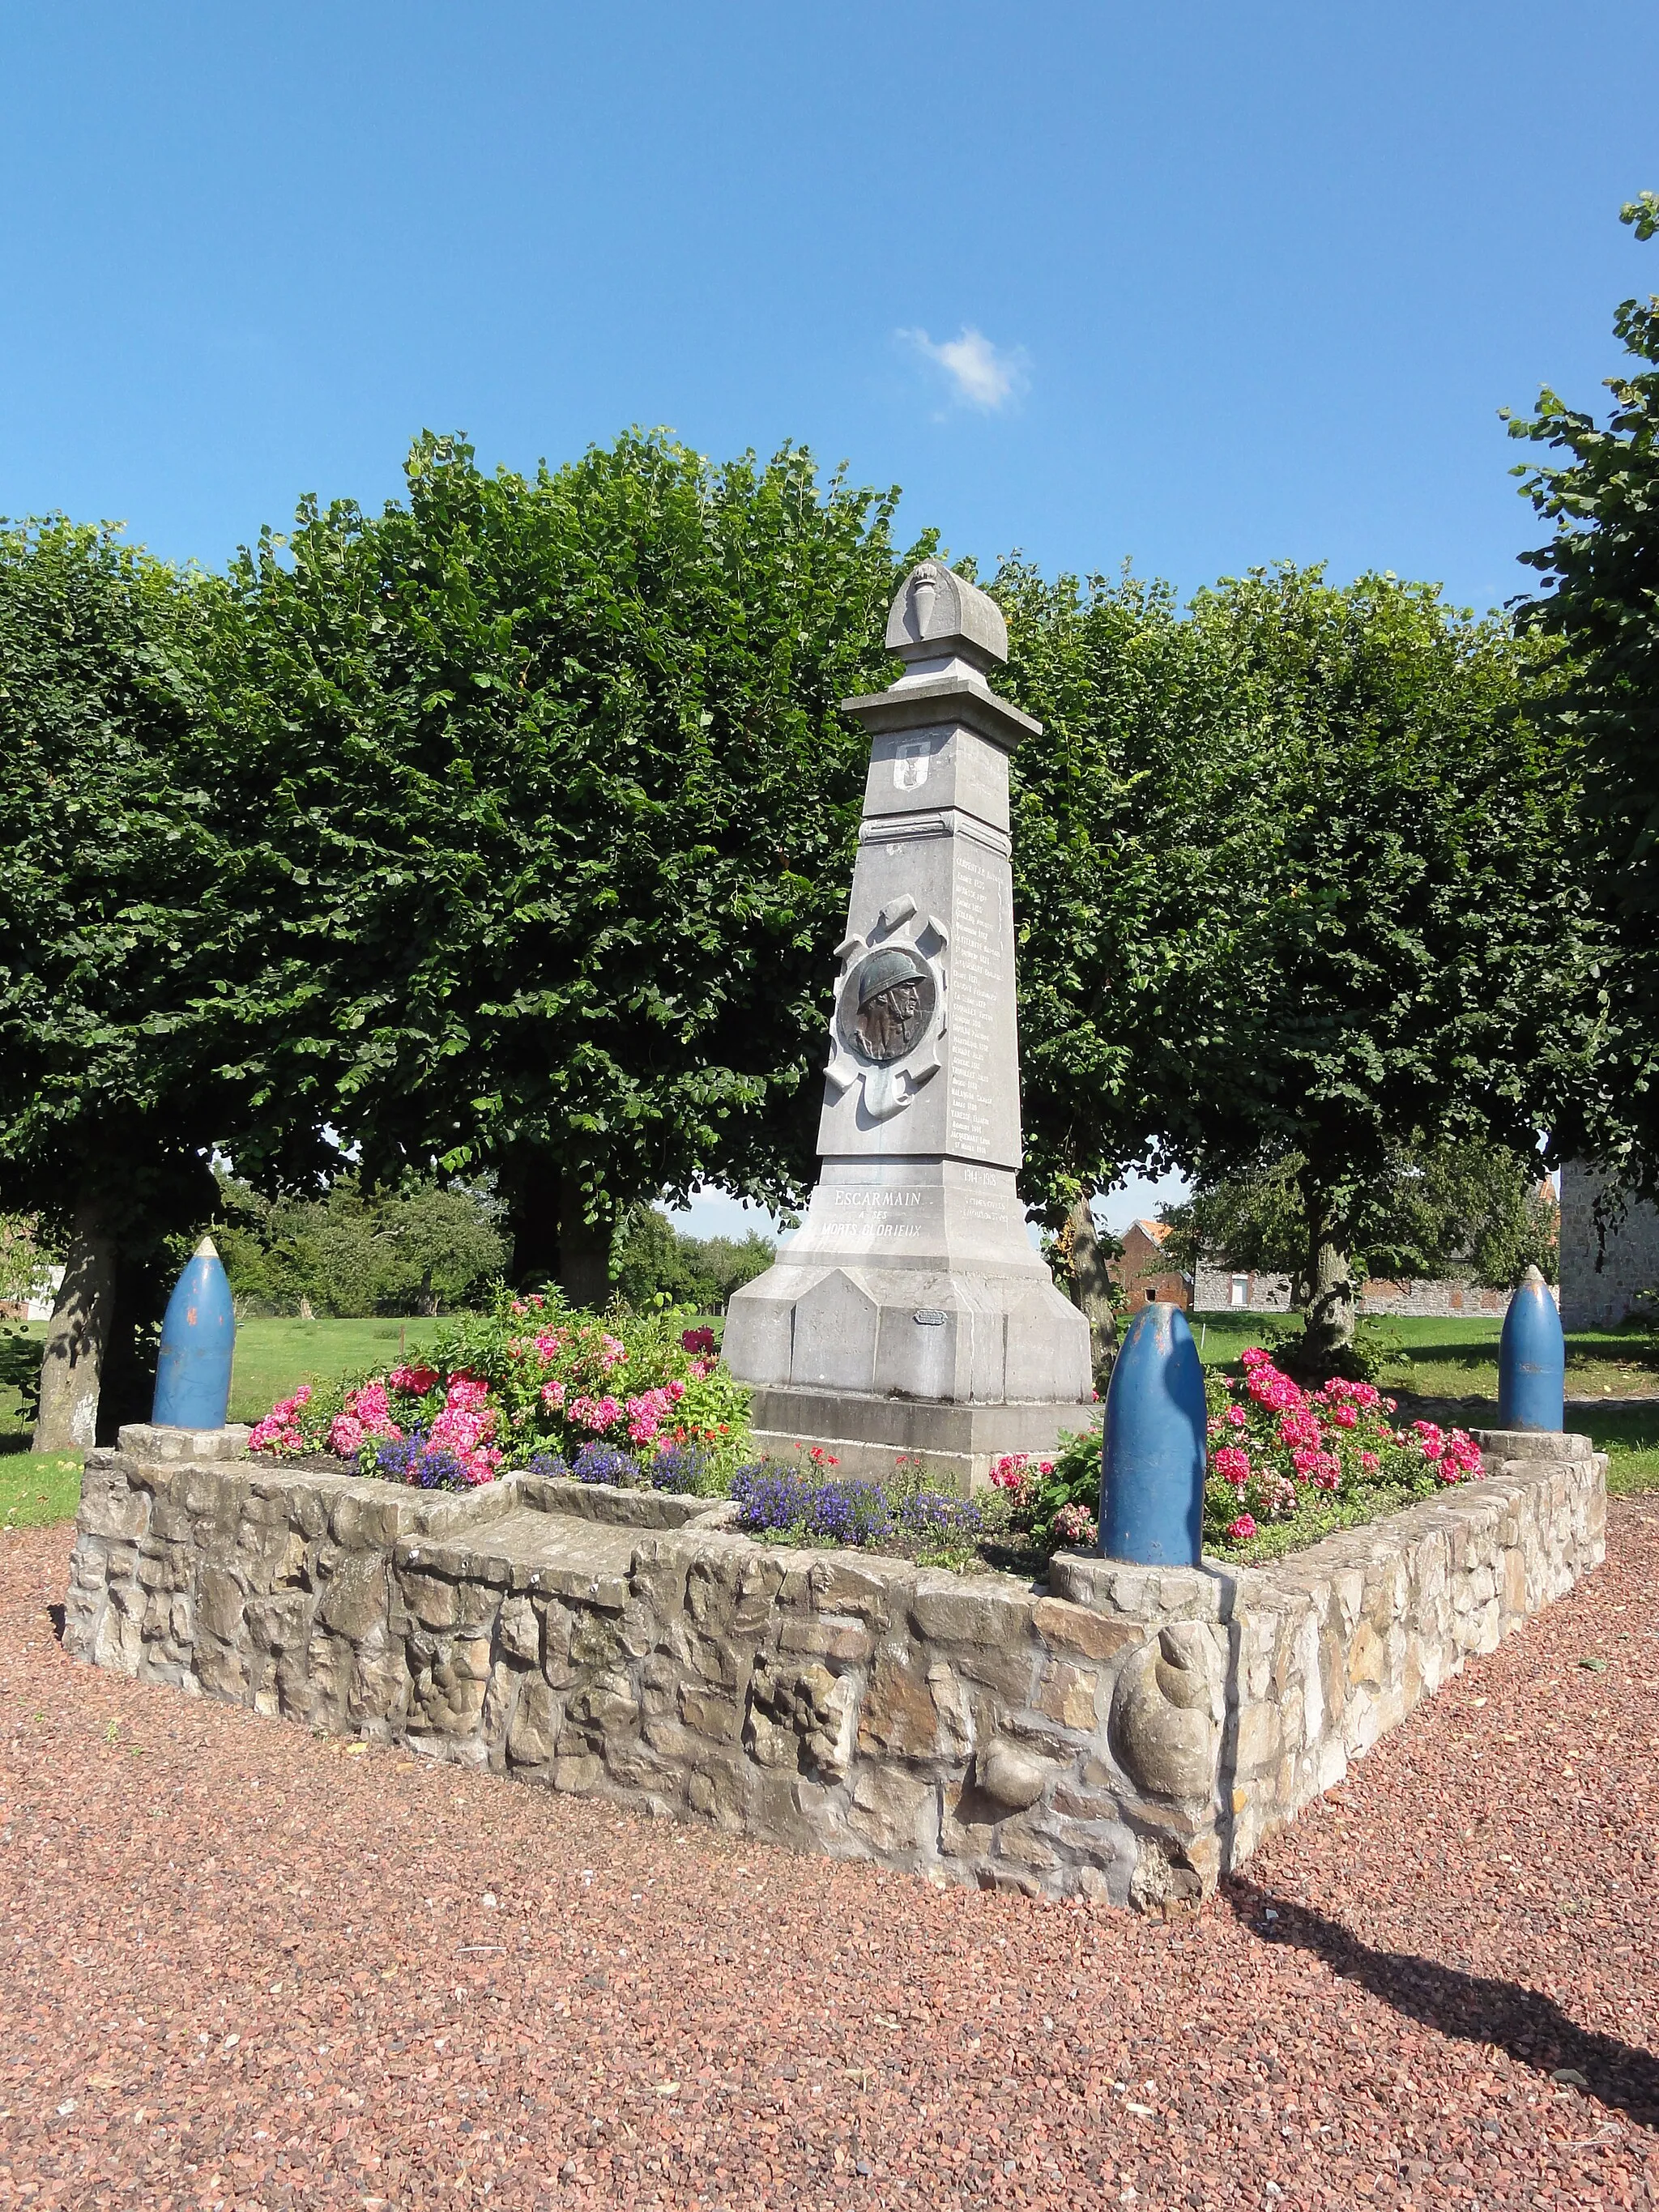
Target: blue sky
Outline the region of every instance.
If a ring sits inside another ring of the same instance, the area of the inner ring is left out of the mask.
[[[307,490],[376,504],[398,489],[401,456],[420,428],[467,430],[486,463],[560,459],[632,422],[666,425],[715,456],[794,438],[863,482],[904,486],[902,520],[987,562],[1018,546],[1048,569],[1139,568],[1191,588],[1279,556],[1438,578],[1458,601],[1492,605],[1525,586],[1514,556],[1537,532],[1511,481],[1498,407],[1528,408],[1541,381],[1585,404],[1617,365],[1610,313],[1629,293],[1659,289],[1659,255],[1616,223],[1618,204],[1659,179],[1659,9],[1644,4],[1165,5],[769,6],[429,4],[36,7],[0,7],[0,112],[8,156],[0,221],[0,512],[119,518],[158,552],[215,565]]]

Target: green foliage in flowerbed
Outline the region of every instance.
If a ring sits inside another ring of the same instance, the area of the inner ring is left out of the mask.
[[[502,1468],[532,1462],[596,1480],[629,1480],[584,1474],[597,1447],[620,1457],[643,1479],[663,1454],[679,1454],[669,1486],[722,1492],[747,1445],[749,1395],[719,1363],[709,1329],[686,1327],[684,1312],[666,1307],[641,1316],[595,1316],[564,1306],[556,1293],[520,1298],[501,1293],[489,1314],[464,1317],[440,1328],[422,1359],[316,1388],[304,1384],[254,1427],[249,1449],[283,1458],[331,1453],[362,1471],[431,1488],[464,1489],[492,1481]],[[695,1461],[695,1480],[684,1472]]]

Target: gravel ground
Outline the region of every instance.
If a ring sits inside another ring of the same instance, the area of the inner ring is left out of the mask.
[[[1659,2200],[1659,1970],[1653,1943],[1659,1502],[1613,1508],[1609,1563],[1587,1586],[1446,1689],[1197,1917],[1172,1923],[927,1886],[423,1765],[87,1670],[62,1656],[51,1613],[65,1584],[67,1529],[0,1535],[0,2206],[295,2207],[678,2206],[1585,2206]]]

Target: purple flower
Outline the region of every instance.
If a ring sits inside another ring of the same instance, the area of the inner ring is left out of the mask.
[[[583,1446],[571,1471],[575,1480],[583,1483],[623,1487],[638,1481],[640,1472],[639,1462],[614,1447],[594,1440]]]
[[[380,1444],[375,1454],[375,1472],[386,1478],[429,1489],[461,1490],[475,1487],[460,1460],[450,1449],[431,1445],[421,1431],[414,1430],[405,1436]]]
[[[694,1446],[677,1443],[665,1447],[648,1462],[646,1471],[653,1487],[663,1492],[684,1495],[696,1493],[708,1467],[705,1455]]]

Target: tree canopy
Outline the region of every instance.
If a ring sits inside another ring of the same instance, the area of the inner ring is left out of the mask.
[[[1477,1140],[1530,1151],[1540,1125],[1541,1071],[1565,1070],[1583,1049],[1589,905],[1568,842],[1577,792],[1575,740],[1531,711],[1550,682],[1548,653],[1444,605],[1436,587],[1375,574],[1339,589],[1317,569],[1279,568],[1201,592],[1182,623],[1161,594],[1131,584],[1044,586],[1023,571],[1001,581],[1020,614],[1016,696],[1051,725],[1052,739],[1018,760],[1027,1111],[1038,1192],[1070,1175],[1097,1187],[1136,1154],[1217,1183],[1297,1155],[1311,1296],[1310,1357],[1328,1361],[1352,1332],[1351,1253],[1368,1202],[1405,1151]]]
[[[1352,1215],[1350,1260],[1358,1275],[1390,1279],[1461,1278],[1495,1287],[1512,1287],[1533,1264],[1551,1281],[1557,1278],[1558,1208],[1536,1156],[1468,1141],[1395,1155],[1385,1176],[1359,1196]],[[1169,1249],[1189,1271],[1200,1258],[1291,1277],[1298,1299],[1306,1294],[1310,1240],[1301,1182],[1307,1164],[1298,1152],[1288,1151],[1255,1173],[1201,1185],[1164,1216],[1176,1233]]]
[[[223,703],[226,769],[239,806],[273,852],[263,896],[280,969],[284,1081],[360,1151],[366,1173],[494,1171],[509,1212],[520,1273],[556,1273],[575,1297],[603,1300],[614,1221],[629,1203],[715,1176],[734,1191],[787,1199],[811,1173],[811,1053],[821,1029],[863,788],[866,742],[836,702],[884,678],[884,613],[906,565],[890,543],[893,497],[823,483],[803,450],[714,466],[663,436],[632,434],[559,470],[483,474],[463,441],[424,436],[409,457],[407,498],[371,518],[349,502],[305,503],[286,538],[267,533],[233,570]]]
[[[1585,790],[1577,842],[1579,862],[1605,908],[1612,957],[1595,980],[1599,1026],[1593,1058],[1561,1091],[1555,1116],[1558,1155],[1580,1151],[1603,1160],[1622,1182],[1659,1196],[1659,297],[1621,302],[1613,327],[1635,366],[1607,381],[1615,403],[1604,426],[1545,389],[1534,416],[1510,422],[1510,434],[1557,454],[1516,469],[1538,514],[1555,526],[1550,542],[1522,556],[1549,588],[1519,610],[1520,620],[1538,635],[1559,641],[1567,653],[1555,710],[1561,729],[1585,749]],[[1623,209],[1621,219],[1645,242],[1659,233],[1659,197],[1649,191]]]
[[[319,1196],[286,1192],[274,1200],[222,1171],[213,1233],[240,1310],[343,1316],[453,1312],[484,1299],[510,1256],[495,1219],[500,1210],[487,1189],[441,1187],[428,1182],[386,1191],[365,1190],[357,1174],[347,1171]]]
[[[40,1448],[89,1443],[111,1332],[118,1356],[155,1300],[162,1236],[210,1206],[210,1146],[240,1137],[252,1152],[280,1152],[286,1135],[276,1101],[258,1102],[257,1054],[236,1032],[237,980],[263,925],[245,892],[251,858],[222,820],[204,654],[211,628],[209,586],[120,543],[113,532],[53,519],[0,527],[0,1206],[39,1216],[66,1240],[67,1275],[43,1370]],[[133,1375],[131,1399],[118,1390],[108,1419],[141,1410],[143,1377]]]

